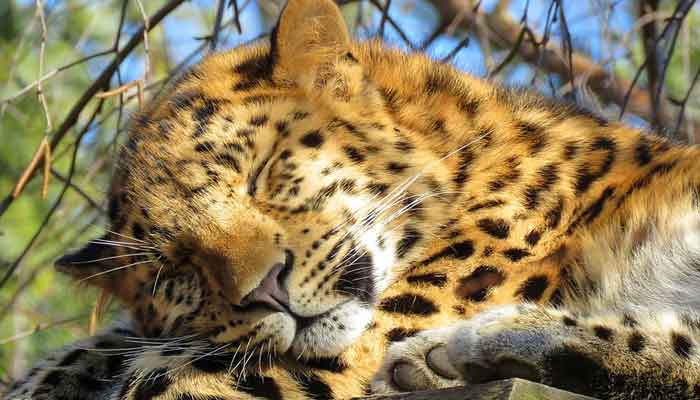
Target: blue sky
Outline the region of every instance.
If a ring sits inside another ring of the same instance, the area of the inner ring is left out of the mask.
[[[631,28],[633,20],[629,14],[629,2],[615,2],[611,10],[605,10],[603,4],[609,3],[601,0],[577,1],[562,1],[572,37],[575,47],[588,53],[595,59],[606,58],[610,55],[605,53],[600,35],[602,28],[602,15],[609,15],[608,26],[615,33],[622,34]],[[403,29],[412,42],[421,43],[432,31],[438,22],[437,17],[430,6],[418,0],[394,0],[389,14]],[[175,17],[165,21],[170,43],[178,44],[172,46],[174,58],[181,59],[199,45],[191,38],[208,34],[202,27]],[[224,47],[232,47],[257,37],[268,30],[257,3],[253,0],[241,13],[242,36],[235,33],[230,36]],[[544,27],[551,0],[514,0],[511,4],[511,14],[518,20],[528,6],[528,25],[535,27]],[[455,56],[453,62],[458,68],[483,76],[486,72],[482,51],[477,41],[473,40]],[[429,52],[434,58],[442,58],[458,45],[462,37],[441,37],[435,41]],[[210,10],[213,15],[217,0],[194,0],[192,6],[202,10]],[[387,25],[385,38],[394,45],[405,47],[400,37],[394,29]],[[527,67],[522,67],[523,71],[512,75],[511,83],[528,84],[529,77]],[[487,11],[491,11],[498,0],[484,0],[481,7]],[[558,25],[554,24],[551,41],[560,42]],[[376,11],[373,16],[373,25],[378,27],[381,15]],[[359,32],[361,37],[374,32]],[[225,18],[231,16],[231,10],[227,9]],[[244,4],[245,0],[239,0],[239,4]]]
[[[601,34],[603,30],[603,16],[607,16],[607,26],[613,34],[622,35],[632,28],[634,18],[630,13],[633,2],[616,0],[564,0],[565,13],[576,50],[590,54],[594,60],[615,60],[622,59],[619,49],[605,49]],[[168,41],[168,51],[174,63],[178,63],[197,48],[202,42],[193,38],[209,35],[218,0],[192,0],[185,3],[164,20],[164,26]],[[413,43],[421,43],[437,26],[438,20],[431,6],[421,0],[393,0],[390,12],[391,17],[400,25]],[[225,31],[220,45],[221,49],[234,47],[266,33],[269,29],[256,0],[237,0],[242,9],[240,19],[243,30],[241,35],[231,27]],[[552,0],[512,0],[510,10],[514,19],[519,20],[527,6],[527,24],[537,30],[544,26]],[[486,75],[487,70],[482,51],[477,40],[471,40],[468,46],[459,51],[451,62],[459,68],[480,76]],[[120,69],[125,82],[142,76],[144,63],[141,55],[135,53],[127,59]],[[427,52],[439,60],[451,52],[463,37],[442,37],[437,39]],[[505,82],[516,85],[529,85],[532,77],[532,69],[522,64],[511,70]],[[357,32],[361,38],[375,34],[381,18],[381,13],[366,2],[365,8],[374,10],[372,17],[372,30]],[[398,33],[387,24],[385,38],[391,45],[407,48]],[[141,0],[150,14],[160,7],[166,0]],[[90,65],[90,73],[98,74],[108,60],[104,58],[93,61]],[[86,54],[102,50],[86,39],[81,50]],[[123,39],[128,38],[138,27],[138,23],[124,26]],[[556,43],[561,42],[558,24],[554,24],[550,39]],[[481,8],[490,12],[498,0],[482,0]],[[44,0],[48,8],[65,6],[65,2],[58,0]],[[97,8],[109,4],[95,0],[83,0],[87,6]],[[20,4],[33,8],[34,0],[19,0]],[[232,8],[227,7],[223,20],[231,18],[233,14]],[[136,7],[136,0],[131,0],[128,7]],[[502,53],[495,56],[496,63],[503,57]],[[121,0],[109,0],[114,4],[121,4]],[[110,21],[105,23],[116,25],[118,21]],[[606,9],[608,2],[615,5]],[[196,57],[191,61],[196,62],[200,57]],[[606,64],[609,69],[613,64]]]

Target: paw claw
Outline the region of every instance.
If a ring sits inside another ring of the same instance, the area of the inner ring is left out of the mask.
[[[415,391],[424,389],[430,387],[431,383],[425,375],[417,368],[413,365],[405,362],[399,362],[393,366],[392,375],[392,383],[401,390],[406,391]]]
[[[461,374],[454,368],[448,357],[447,346],[439,345],[430,350],[426,356],[426,364],[432,371],[444,378],[449,379],[457,379]]]

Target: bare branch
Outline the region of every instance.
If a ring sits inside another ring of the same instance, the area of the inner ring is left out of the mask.
[[[379,28],[378,34],[380,37],[384,37],[385,31],[385,27],[387,20],[389,16],[389,10],[391,6],[391,0],[385,0],[385,4],[382,11],[382,16]]]
[[[458,45],[453,48],[441,61],[444,62],[448,62],[454,58],[462,49],[468,46],[470,41],[470,38],[471,37],[467,36],[459,42]]]
[[[236,28],[239,34],[242,34],[242,29],[240,21],[240,12],[237,0],[230,0],[230,5],[234,6],[233,7],[234,13],[234,20]]]
[[[697,83],[700,78],[700,66],[696,72],[684,97],[680,104],[680,111],[676,122],[675,129],[677,131],[679,131],[685,117],[685,113],[686,107],[691,95],[692,94]],[[691,137],[686,138],[692,143],[695,138]]]
[[[0,102],[5,108],[5,105],[13,101],[27,93],[42,83],[57,75],[59,73],[90,60],[94,58],[100,57],[114,53],[113,48],[86,56],[55,69],[45,74],[35,81],[21,89],[16,93],[4,99],[0,100]]]
[[[489,40],[497,47],[503,49],[516,49],[514,54],[508,54],[511,58],[516,55],[544,71],[566,77],[572,72],[576,80],[584,80],[593,92],[606,104],[615,104],[621,107],[626,104],[629,111],[650,121],[652,113],[650,91],[635,87],[631,81],[608,71],[585,55],[574,52],[571,56],[571,63],[567,62],[565,52],[558,46],[551,43],[543,44],[543,41],[533,34],[531,40],[524,41],[522,36],[531,34],[527,30],[504,13],[493,12],[487,13],[474,9],[462,0],[430,0],[444,22],[459,16],[462,20],[460,28],[473,32],[476,25],[482,21],[487,29]],[[496,69],[502,69],[504,65],[498,65]]]
[[[102,214],[105,215],[107,214],[107,210],[102,207],[98,202],[90,197],[84,190],[74,183],[70,181],[59,172],[52,168],[50,172],[55,177],[60,181],[66,184],[85,200],[89,205],[97,210]]]
[[[145,64],[144,69],[144,81],[147,83],[150,79],[151,72],[150,51],[149,39],[148,34],[150,30],[150,22],[143,6],[141,0],[136,0],[138,8],[143,20],[143,34],[144,54],[145,52],[144,61]]]
[[[68,188],[74,173],[77,159],[77,153],[81,141],[84,136],[101,110],[104,100],[101,100],[87,123],[79,134],[74,147],[73,155],[67,179],[67,183],[64,186],[57,199],[45,217],[37,230],[23,250],[7,270],[0,281],[0,288],[2,288],[27,255],[46,226],[60,205]]]
[[[563,47],[567,57],[568,69],[568,74],[567,78],[569,82],[574,83],[575,79],[573,71],[573,64],[572,60],[573,52],[573,48],[571,36],[561,0],[555,0],[556,7],[558,11],[559,15],[559,24],[561,32],[562,42],[562,47]],[[572,85],[572,89],[576,87],[576,85]]]
[[[650,122],[653,128],[657,129],[664,125],[659,111],[657,107],[660,103],[656,99],[656,89],[659,85],[659,61],[657,55],[657,40],[658,34],[656,20],[652,20],[649,24],[644,24],[641,28],[641,36],[647,62],[646,67],[648,87],[650,88],[651,103],[652,105],[651,109]],[[658,12],[659,0],[644,0],[639,2],[639,11],[640,19],[645,17],[646,15]]]
[[[15,198],[19,196],[22,192],[27,183],[31,176],[37,168],[45,154],[48,143],[46,137],[44,137],[37,148],[30,162],[25,169],[21,175],[14,188],[12,193],[12,197]]]
[[[9,73],[7,79],[5,86],[5,90],[9,88],[10,84],[13,80],[19,63],[20,55],[21,55],[28,37],[29,33],[33,28],[37,18],[33,18],[30,24],[27,25],[21,36],[11,60]],[[0,106],[0,119],[4,116],[7,108],[8,104],[7,102],[3,101]]]
[[[33,328],[16,334],[10,337],[0,339],[0,345],[4,345],[23,339],[36,333],[42,331],[58,326],[71,323],[80,321],[90,316],[87,314],[82,314],[80,315],[55,321],[47,323],[40,324],[36,324]]]
[[[53,151],[68,132],[77,122],[80,116],[87,105],[98,92],[108,87],[111,78],[117,70],[122,61],[140,44],[143,39],[145,32],[155,26],[164,18],[186,0],[171,0],[150,17],[147,24],[142,25],[136,33],[132,36],[123,49],[116,53],[115,57],[112,61],[102,72],[95,81],[83,94],[72,108],[64,120],[53,135],[50,142],[50,146]],[[0,217],[4,214],[12,203],[14,199],[11,192],[3,200],[0,204]],[[28,179],[31,180],[34,175],[33,171]]]
[[[39,70],[38,74],[39,78],[37,82],[37,94],[45,115],[46,122],[46,126],[45,130],[47,134],[53,129],[51,119],[42,85],[42,80],[41,78],[44,74],[45,55],[47,36],[48,36],[44,9],[43,0],[36,0],[36,11],[40,21],[41,31],[41,38],[39,60]]]
[[[668,29],[673,30],[672,36],[660,74],[659,85],[656,87],[651,87],[650,90],[655,90],[656,92],[654,96],[654,108],[658,109],[660,106],[661,98],[661,94],[663,87],[663,83],[665,79],[677,41],[682,25],[689,13],[696,0],[686,0],[679,3],[677,8],[674,12],[674,16],[670,19],[666,28],[659,39],[661,39],[667,32]]]
[[[211,37],[210,48],[211,51],[215,51],[217,47],[219,38],[219,32],[220,32],[223,15],[225,8],[225,0],[219,0],[213,30]]]

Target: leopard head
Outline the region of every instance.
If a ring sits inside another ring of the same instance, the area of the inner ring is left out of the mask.
[[[217,345],[221,352],[233,354],[242,349],[293,355],[298,358],[335,356],[357,339],[371,322],[375,300],[421,249],[423,223],[416,209],[418,194],[431,190],[417,166],[432,157],[416,152],[416,162],[401,162],[405,149],[415,146],[396,124],[385,102],[386,95],[367,73],[373,52],[360,50],[353,44],[338,7],[329,0],[289,0],[268,45],[251,45],[207,57],[134,119],[111,186],[109,211],[111,227],[105,235],[57,261],[58,269],[107,291],[125,303],[145,337],[191,337]]]

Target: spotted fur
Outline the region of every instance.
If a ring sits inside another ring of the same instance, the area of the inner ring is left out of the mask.
[[[503,88],[417,54],[404,54],[376,42],[352,43],[337,7],[328,0],[290,0],[270,41],[208,56],[134,119],[109,192],[109,233],[56,262],[59,269],[118,298],[129,313],[129,331],[110,330],[48,359],[11,390],[7,398],[211,399],[266,398],[270,399],[343,398],[402,389],[393,373],[423,374],[416,388],[521,376],[600,397],[617,398],[697,398],[698,388],[698,296],[700,292],[697,148],[678,146],[563,103],[557,103],[526,91]],[[289,294],[263,304],[248,299],[272,272]],[[438,337],[448,348],[437,361],[425,366],[425,353],[434,348]],[[523,302],[560,305],[560,309],[531,307],[492,310],[493,306]],[[103,336],[116,342],[112,353],[98,350]],[[434,367],[451,376],[446,380],[434,376]],[[661,320],[642,317],[658,310]],[[515,362],[496,363],[502,354]]]

